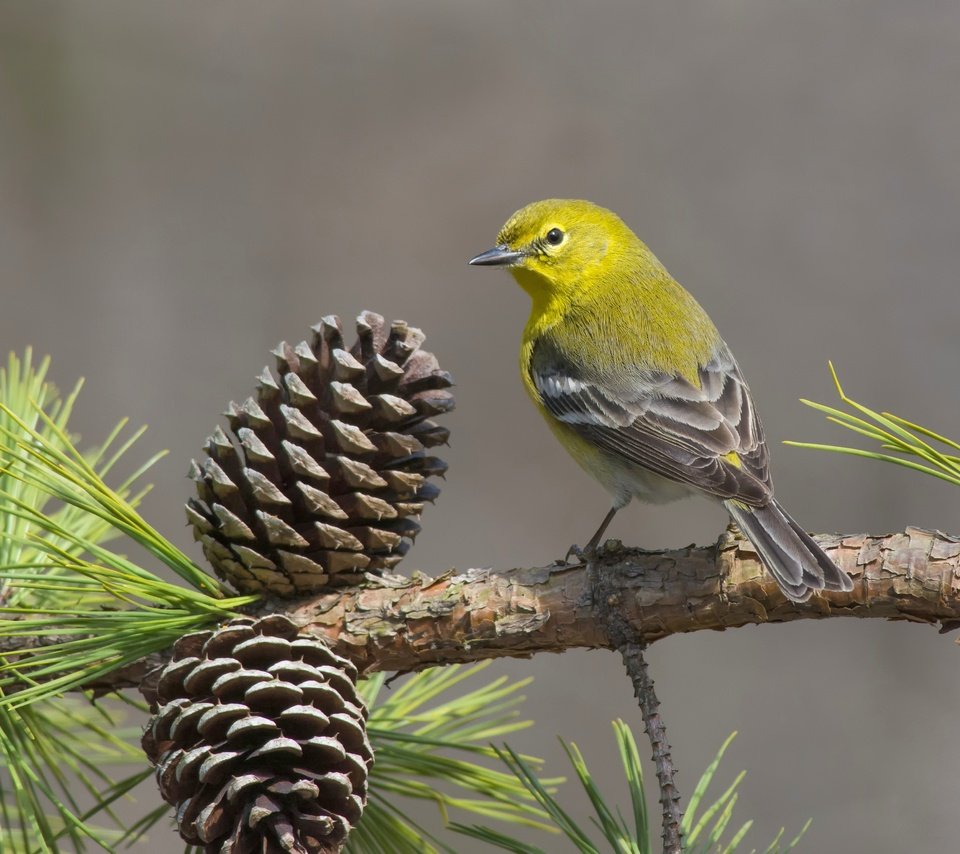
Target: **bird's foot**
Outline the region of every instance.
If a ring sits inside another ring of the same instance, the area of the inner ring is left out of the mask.
[[[588,542],[586,546],[582,548],[575,544],[570,546],[562,561],[562,565],[576,565],[571,563],[571,556],[575,557],[579,565],[590,565],[601,549],[601,540],[607,528],[617,511],[619,506],[615,505],[607,513],[600,526]]]
[[[595,554],[595,546],[588,546],[582,549],[579,545],[573,544],[569,548],[561,562],[566,565],[583,564],[588,564],[590,558]],[[571,557],[576,559],[571,561]]]
[[[618,539],[609,539],[601,543],[590,542],[585,546],[571,545],[563,559],[556,562],[560,565],[574,565],[570,557],[576,558],[576,564],[587,565],[602,555],[608,556],[616,554],[624,550],[623,543]]]

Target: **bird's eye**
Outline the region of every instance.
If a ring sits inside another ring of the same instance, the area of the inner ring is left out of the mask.
[[[558,228],[552,228],[547,232],[546,237],[547,243],[553,246],[559,245],[562,241],[564,236],[564,232]]]

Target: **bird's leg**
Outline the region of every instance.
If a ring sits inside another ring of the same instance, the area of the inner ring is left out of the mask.
[[[619,508],[615,504],[608,512],[602,521],[599,527],[583,549],[576,545],[572,545],[565,556],[564,562],[569,564],[569,559],[571,555],[575,556],[580,562],[585,562],[584,557],[588,557],[594,553],[604,534]]]
[[[613,519],[619,508],[615,504],[608,512],[603,519],[600,525],[595,533],[588,542],[584,549],[587,554],[593,552],[599,544],[606,530]]]

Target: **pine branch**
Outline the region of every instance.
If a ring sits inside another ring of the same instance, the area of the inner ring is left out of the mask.
[[[856,583],[852,593],[816,595],[806,603],[789,603],[762,567],[750,543],[730,529],[714,545],[656,552],[625,548],[612,541],[599,551],[598,564],[612,591],[622,598],[621,613],[647,644],[676,633],[839,616],[904,620],[938,626],[943,633],[960,627],[960,537],[909,527],[904,532],[886,535],[818,536],[818,541]],[[336,651],[354,661],[363,672],[408,672],[435,665],[507,657],[523,657],[575,648],[617,648],[593,608],[589,580],[582,564],[491,570],[449,571],[433,579],[421,574],[371,579],[366,587],[348,588],[301,600],[268,600],[261,603],[260,611],[284,613],[309,630],[327,637]],[[138,663],[97,681],[98,692],[135,686],[144,672]],[[21,640],[24,648],[36,644],[28,639],[9,639],[6,653]]]
[[[909,527],[902,534],[821,536],[817,540],[856,583],[852,593],[819,595],[804,603],[788,602],[759,562],[750,543],[730,529],[714,545],[657,552],[629,549],[610,542],[597,555],[598,567],[620,600],[619,612],[647,643],[676,633],[837,616],[882,618],[940,625],[943,632],[960,627],[960,537]],[[430,578],[422,575],[378,579],[365,588],[342,590],[294,602],[268,601],[264,610],[283,610],[304,627],[328,637],[336,650],[357,663],[363,672],[390,671],[405,672],[439,664],[503,657],[528,657],[538,652],[582,648],[616,648],[607,626],[597,619],[588,578],[582,564],[500,570],[477,569]]]

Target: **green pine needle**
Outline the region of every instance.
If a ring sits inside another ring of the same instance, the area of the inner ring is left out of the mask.
[[[400,806],[405,797],[434,803],[445,823],[451,815],[464,813],[509,824],[548,829],[545,814],[536,807],[527,789],[513,774],[496,768],[497,750],[488,746],[491,741],[529,726],[532,722],[518,718],[517,706],[524,700],[520,692],[530,680],[512,681],[502,677],[458,695],[451,692],[473,681],[490,662],[466,667],[455,665],[419,672],[385,696],[383,673],[361,683],[361,690],[371,710],[367,730],[377,758],[370,777],[370,797],[361,822],[348,839],[347,854],[434,854],[454,851],[435,835],[413,822]],[[525,757],[528,762],[538,766],[541,760]],[[547,780],[544,785],[554,787],[559,780]]]
[[[826,415],[828,420],[878,443],[881,450],[895,453],[884,453],[852,447],[792,441],[784,442],[792,446],[846,454],[896,464],[946,481],[960,486],[960,457],[941,450],[926,439],[952,450],[960,450],[960,444],[927,428],[890,413],[875,411],[859,403],[845,394],[832,361],[829,366],[840,400],[860,415],[804,399],[802,403]]]
[[[68,840],[72,849],[80,852],[91,842],[103,849],[112,850],[111,840],[120,840],[125,825],[112,811],[112,805],[153,772],[144,766],[143,755],[138,745],[139,727],[124,727],[115,703],[105,705],[75,698],[60,698],[54,703],[42,703],[19,709],[0,708],[0,851],[59,852]],[[115,783],[104,770],[109,764],[114,772],[120,764],[136,764],[138,771]],[[111,828],[89,823],[95,814],[113,824]],[[80,802],[94,805],[83,810]]]
[[[593,834],[585,831],[541,782],[529,764],[506,746],[500,754],[502,760],[527,789],[577,851],[587,854],[598,854],[608,851],[618,854],[654,854],[660,843],[651,839],[652,832],[648,819],[642,769],[635,739],[629,727],[621,721],[615,721],[614,727],[630,797],[632,822],[628,822],[620,809],[606,799],[597,787],[581,754],[575,745],[561,741],[575,772],[577,778],[593,809]],[[700,814],[699,809],[706,793],[713,781],[723,754],[736,734],[732,734],[724,743],[698,782],[681,825],[686,851],[696,854],[715,852],[730,854],[738,850],[752,825],[751,821],[745,822],[724,842],[726,831],[732,819],[737,797],[736,790],[744,775],[742,771],[721,795]],[[452,824],[452,829],[466,836],[486,842],[494,849],[523,854],[545,854],[545,849],[515,840],[502,832],[478,825]],[[788,845],[781,847],[782,830],[765,850],[765,854],[779,854],[794,848],[809,825],[809,821]]]
[[[121,421],[100,446],[81,453],[67,423],[82,386],[79,382],[65,398],[47,380],[49,358],[36,365],[29,349],[22,358],[12,353],[0,374],[0,645],[0,776],[0,851],[54,852],[67,842],[78,852],[90,841],[107,851],[129,834],[111,812],[112,805],[152,772],[144,766],[138,731],[119,736],[114,711],[61,694],[170,645],[181,635],[225,620],[255,597],[228,597],[221,585],[148,524],[135,509],[148,488],[136,485],[161,453],[140,464],[114,488],[103,479],[126,460],[142,429],[124,437],[127,422]],[[117,539],[144,550],[152,561],[167,568],[189,586],[172,583],[104,544]],[[103,765],[123,761],[140,765],[136,773],[116,783],[103,772]],[[89,823],[94,815],[115,821],[112,829]]]
[[[4,581],[0,612],[0,639],[41,638],[35,649],[0,656],[0,707],[12,708],[51,698],[169,646],[182,635],[228,618],[254,597],[227,597],[223,587],[145,521],[135,508],[145,490],[133,491],[139,478],[161,455],[153,456],[115,489],[102,478],[115,467],[143,431],[121,440],[125,422],[120,423],[101,446],[86,454],[79,451],[66,426],[81,384],[64,400],[45,379],[49,360],[34,369],[29,350],[22,361],[12,354],[0,376],[0,576]],[[190,586],[172,583],[102,544],[118,536],[139,547]]]

